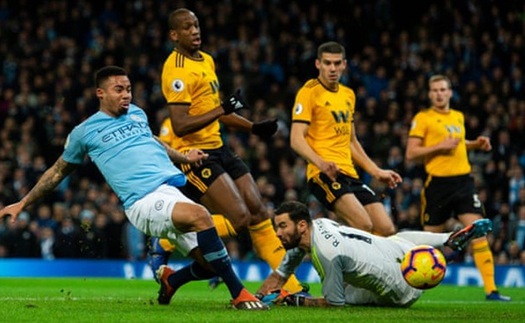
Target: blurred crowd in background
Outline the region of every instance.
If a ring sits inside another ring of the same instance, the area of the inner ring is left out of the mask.
[[[318,76],[314,64],[318,45],[331,39],[346,46],[348,66],[341,81],[355,90],[357,97],[355,120],[356,134],[368,154],[382,167],[397,170],[405,180],[397,189],[389,190],[362,173],[363,180],[378,192],[399,230],[419,229],[420,192],[426,176],[421,166],[405,161],[404,155],[411,118],[421,109],[428,107],[427,80],[433,74],[445,74],[453,80],[453,107],[465,113],[467,140],[482,135],[490,136],[493,148],[491,153],[471,153],[472,172],[488,217],[495,221],[490,240],[497,264],[525,264],[525,3],[517,1],[473,0],[462,1],[436,0],[407,4],[403,1],[369,0],[324,1],[284,0],[172,1],[150,0],[139,1],[107,0],[103,2],[53,0],[37,2],[0,0],[0,207],[17,201],[29,191],[42,173],[60,156],[69,130],[99,109],[93,82],[93,71],[105,65],[118,65],[128,69],[133,87],[134,103],[145,109],[155,134],[167,113],[160,87],[162,63],[174,47],[168,38],[167,16],[171,10],[184,6],[194,11],[200,20],[203,49],[215,57],[223,96],[241,88],[252,108],[241,111],[250,121],[279,118],[279,131],[271,140],[263,141],[256,136],[224,129],[225,141],[249,166],[270,211],[284,200],[299,200],[308,204],[313,218],[333,216],[306,191],[305,162],[289,148],[290,115],[296,92],[306,80]],[[128,223],[119,200],[107,185],[94,165],[87,159],[84,165],[59,186],[54,193],[23,213],[16,222],[0,221],[0,257],[83,258],[145,259],[147,249],[145,237]],[[228,241],[232,258],[249,259],[254,257],[246,237]],[[471,261],[468,250],[458,261]]]

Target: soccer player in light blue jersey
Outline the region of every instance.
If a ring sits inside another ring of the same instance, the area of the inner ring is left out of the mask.
[[[219,275],[225,282],[233,298],[232,306],[238,309],[254,310],[269,308],[246,290],[232,269],[231,262],[226,250],[215,229],[209,212],[202,206],[194,202],[182,194],[178,188],[186,183],[186,177],[173,163],[199,163],[208,156],[198,149],[190,150],[186,156],[164,144],[151,133],[147,117],[143,110],[132,103],[131,83],[125,70],[116,66],[105,66],[95,73],[96,93],[100,103],[99,111],[74,128],[69,135],[62,155],[42,176],[28,194],[19,201],[0,210],[0,219],[10,214],[14,222],[23,209],[50,192],[88,156],[97,166],[110,186],[122,201],[129,221],[145,234],[169,239],[184,254],[197,260],[176,272],[164,265],[158,270],[157,275],[161,283],[158,300],[160,304],[168,304],[178,288],[189,281],[207,279]]]

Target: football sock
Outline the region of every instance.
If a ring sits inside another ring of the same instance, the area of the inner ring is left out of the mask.
[[[419,231],[403,231],[399,232],[395,235],[404,239],[412,242],[417,245],[429,245],[435,247],[442,247],[449,237],[451,233],[438,233]]]
[[[159,244],[164,251],[168,253],[173,253],[175,249],[175,246],[167,239],[159,239]]]
[[[479,271],[482,277],[484,284],[485,293],[489,295],[492,291],[496,291],[497,289],[495,282],[494,273],[494,266],[493,255],[490,249],[487,239],[480,239],[482,240],[473,241],[472,245],[473,249],[473,256],[475,264]]]
[[[235,299],[240,293],[244,286],[243,285],[233,270],[229,256],[223,243],[220,239],[214,227],[203,231],[197,232],[197,241],[200,248],[205,259],[212,267],[216,274],[221,277],[229,289],[231,296]]]
[[[219,236],[222,238],[236,237],[237,233],[230,221],[222,215],[218,214],[215,214],[211,216],[215,226],[215,227]]]
[[[209,279],[216,276],[215,273],[208,270],[201,266],[198,262],[194,261],[190,265],[186,266],[181,269],[177,270],[175,273],[168,277],[168,284],[176,290],[181,286],[191,281]]]
[[[272,269],[276,269],[280,264],[286,252],[275,232],[270,218],[255,225],[249,226],[249,231],[253,246],[254,249],[260,258],[267,262]],[[296,293],[302,291],[303,288],[300,283],[293,274],[282,288],[286,289],[289,293]]]

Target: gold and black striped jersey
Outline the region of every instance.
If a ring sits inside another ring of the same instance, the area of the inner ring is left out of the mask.
[[[201,57],[198,59],[184,55],[175,49],[164,62],[162,73],[162,91],[168,104],[189,105],[189,115],[201,115],[219,106],[220,106],[219,83],[215,70],[215,64],[213,58],[205,52],[199,51]],[[181,137],[174,135],[171,146],[178,150],[185,150],[189,148],[210,149],[220,148],[223,144],[220,134],[220,125],[218,120],[215,121],[199,130]]]
[[[437,144],[449,137],[461,139],[459,145],[449,154],[438,154],[426,157],[424,162],[426,172],[432,176],[455,176],[469,174],[471,170],[471,166],[468,159],[464,121],[464,116],[462,112],[452,109],[445,113],[441,113],[432,108],[418,112],[413,119],[409,133],[409,137],[414,137],[421,138],[423,147],[429,147]]]
[[[305,83],[301,89],[297,93],[292,114],[292,122],[301,122],[309,125],[305,139],[310,146],[323,160],[334,162],[339,166],[341,172],[351,177],[358,178],[358,175],[353,163],[350,145],[356,98],[353,90],[339,83],[338,91],[332,91],[323,86],[321,82],[317,79],[311,79]],[[308,162],[307,171],[307,180],[320,173],[319,168]]]

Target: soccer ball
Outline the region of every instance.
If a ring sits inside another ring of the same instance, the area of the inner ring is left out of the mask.
[[[446,271],[446,261],[441,251],[431,246],[425,245],[420,245],[411,249],[405,254],[401,263],[401,268],[402,274],[406,282],[411,286],[418,289],[429,289],[438,285],[444,278]]]

